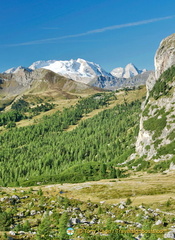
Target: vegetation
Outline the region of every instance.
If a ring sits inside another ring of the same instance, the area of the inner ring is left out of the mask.
[[[0,154],[0,177],[2,186],[13,185],[33,185],[39,182],[81,182],[87,180],[95,180],[103,178],[115,178],[125,176],[124,172],[116,167],[119,162],[126,160],[129,155],[134,151],[134,146],[135,138],[138,133],[138,128],[140,108],[140,102],[138,101],[118,105],[112,109],[104,110],[92,118],[81,122],[77,128],[69,132],[63,131],[71,125],[76,124],[79,119],[85,114],[102,106],[106,106],[111,98],[113,98],[113,93],[94,95],[86,99],[80,100],[76,106],[65,109],[61,112],[57,112],[50,116],[46,116],[36,125],[20,128],[12,129],[7,132],[1,133],[0,138],[2,148]]]
[[[11,108],[18,111],[26,111],[27,107],[29,107],[29,103],[22,99],[21,99],[17,100],[17,101],[13,103]]]
[[[18,122],[23,119],[31,118],[39,114],[39,113],[48,111],[54,108],[55,105],[53,104],[47,103],[43,103],[34,107],[30,107],[28,102],[25,101],[21,99],[19,99],[19,100],[12,104],[12,110],[6,112],[0,113],[0,126],[6,126],[7,128],[11,128],[16,126],[15,122]]]
[[[144,121],[143,125],[145,129],[146,130],[150,131],[154,131],[153,139],[155,139],[160,136],[160,133],[161,135],[163,129],[165,128],[167,121],[166,117],[168,113],[164,111],[164,108],[160,109],[162,110],[157,111],[156,115],[153,117],[149,118],[149,119]]]
[[[4,113],[0,113],[0,126],[4,126],[11,122],[17,122],[25,118],[25,117],[21,112],[14,110],[13,111],[9,111]]]
[[[164,72],[156,82],[153,88],[150,93],[150,97],[153,97],[155,100],[162,96],[164,96],[168,94],[171,88],[170,84],[169,83],[173,82],[175,74],[175,66],[172,66]]]
[[[10,230],[15,233],[14,239],[29,239],[33,240],[60,239],[70,239],[66,232],[67,228],[71,226],[74,230],[73,238],[78,238],[83,237],[90,240],[117,239],[129,240],[137,237],[142,231],[144,239],[154,239],[163,238],[164,231],[168,231],[169,227],[174,223],[174,219],[173,215],[175,210],[175,202],[173,198],[165,197],[159,202],[153,192],[153,187],[158,190],[155,194],[165,193],[169,194],[171,190],[172,197],[174,192],[172,181],[174,182],[174,178],[170,179],[165,176],[163,180],[157,179],[162,176],[150,176],[141,177],[138,185],[138,179],[130,178],[126,179],[119,184],[113,183],[113,186],[109,181],[110,187],[104,183],[100,186],[99,184],[86,186],[80,185],[69,185],[69,190],[65,192],[66,186],[62,185],[58,185],[54,187],[50,186],[34,187],[33,189],[27,188],[14,188],[16,189],[6,188],[0,189],[1,208],[0,215],[1,230],[0,235],[1,240],[5,235],[7,239],[10,235]],[[78,197],[82,198],[90,188],[93,196],[99,194],[101,199],[105,199],[101,196],[107,189],[110,193],[118,190],[126,197],[130,188],[131,193],[135,188],[135,196],[127,197],[121,202],[121,198],[113,199],[113,195],[108,196],[112,202],[114,199],[115,204],[98,203],[90,200],[86,201],[77,200],[73,193],[83,191]],[[147,203],[148,197],[146,194],[151,194],[150,199],[154,196],[155,199],[152,204],[139,204],[139,207],[132,204],[140,197],[142,199],[143,193]],[[166,180],[169,185],[162,187],[162,182]],[[157,181],[152,186],[152,177]],[[76,186],[83,187],[77,191]],[[154,224],[159,220],[161,224]],[[124,206],[124,210],[119,206]],[[93,191],[96,187],[97,191]],[[100,191],[101,195],[97,192]],[[43,194],[40,194],[41,190]]]

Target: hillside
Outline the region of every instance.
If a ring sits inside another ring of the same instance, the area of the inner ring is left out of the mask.
[[[81,94],[84,95],[92,94],[103,90],[97,88],[91,87],[83,83],[80,83],[64,77],[57,74],[49,70],[43,69],[39,69],[31,72],[27,70],[22,68],[17,71],[16,73],[12,74],[0,74],[0,108],[3,109],[7,105],[11,104],[14,100],[19,98],[22,96],[30,102],[36,103],[36,99],[44,97],[45,101],[49,100],[66,99],[77,99],[77,94],[81,96]]]
[[[58,111],[53,114],[44,117],[36,124],[31,126],[19,128],[12,127],[7,131],[3,131],[0,135],[0,139],[2,148],[1,153],[1,184],[6,185],[12,184],[13,185],[32,185],[39,181],[50,182],[71,182],[100,179],[106,177],[117,176],[117,174],[125,176],[120,169],[116,170],[114,166],[119,162],[121,162],[130,154],[134,151],[134,147],[133,142],[138,132],[138,123],[141,103],[140,101],[144,95],[144,91],[140,89],[133,91],[125,92],[123,96],[118,96],[113,93],[98,93],[87,98],[79,100],[77,104],[68,108],[64,108],[62,112]],[[84,121],[79,120],[94,110],[103,108],[103,111]],[[72,125],[76,125],[79,121],[79,125],[72,131],[64,131]],[[111,101],[116,101],[116,104],[111,108],[107,108]],[[103,167],[105,169],[103,173],[101,173]]]

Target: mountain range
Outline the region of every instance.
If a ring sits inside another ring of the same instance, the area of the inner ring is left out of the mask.
[[[79,82],[93,86],[96,86],[102,88],[113,90],[124,87],[131,87],[140,85],[145,84],[147,77],[148,79],[149,71],[145,70],[139,70],[131,63],[124,68],[119,67],[112,70],[111,73],[106,72],[101,66],[95,63],[87,61],[83,59],[78,58],[77,60],[61,61],[55,60],[41,61],[37,61],[33,63],[28,67],[24,67],[20,66],[16,68],[12,68],[5,71],[4,74],[16,74],[19,70],[24,69],[29,72],[42,68],[53,71],[55,73],[73,80]]]

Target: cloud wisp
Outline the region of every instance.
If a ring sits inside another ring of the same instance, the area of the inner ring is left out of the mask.
[[[158,18],[151,19],[147,20],[137,21],[139,22],[134,22],[123,24],[110,26],[102,28],[92,30],[84,32],[85,33],[80,33],[71,35],[59,36],[61,37],[43,39],[32,41],[20,43],[10,44],[2,45],[5,46],[10,47],[21,46],[34,45],[39,44],[50,43],[54,42],[58,40],[61,40],[66,39],[79,37],[88,35],[100,33],[117,29],[127,28],[128,27],[132,27],[136,26],[143,25],[156,22],[165,20],[174,18],[175,16],[174,14],[173,16],[169,16]]]

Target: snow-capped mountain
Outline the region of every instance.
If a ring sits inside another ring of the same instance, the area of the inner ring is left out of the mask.
[[[98,78],[99,76],[108,77],[108,78],[113,76],[112,75],[101,68],[98,64],[91,62],[79,58],[76,60],[72,59],[68,61],[59,61],[55,60],[43,61],[38,61],[33,63],[29,68],[33,70],[40,68],[44,68],[52,71],[59,74],[72,79],[76,81],[81,82],[88,84],[89,83],[94,79]]]
[[[45,69],[53,71],[53,72],[78,82],[87,84],[91,86],[95,86],[106,89],[113,90],[124,87],[130,87],[137,86],[145,84],[150,71],[144,70],[140,70],[136,68],[132,63],[128,64],[125,68],[121,68],[121,67],[113,69],[111,73],[106,72],[101,66],[95,63],[87,61],[83,59],[78,58],[77,60],[73,60],[73,59],[65,61],[52,60],[44,61],[37,61],[35,62],[27,68],[23,67],[11,68],[4,72],[5,74],[9,73],[18,75],[25,75],[26,70],[28,72],[34,71],[37,69]],[[26,79],[26,84],[28,82]]]
[[[11,74],[9,73],[13,74],[11,73],[16,73],[20,70],[22,69],[26,70],[30,72],[32,71],[32,69],[20,66],[18,67],[14,67],[9,69],[4,72],[6,74]]]
[[[135,67],[134,64],[130,63],[128,64],[127,64],[125,68],[120,67],[118,68],[113,69],[111,72],[111,73],[114,77],[121,78],[130,78],[135,76],[139,74],[143,74],[141,73],[146,72],[146,69],[140,70]]]

